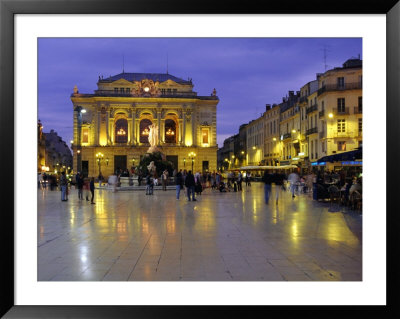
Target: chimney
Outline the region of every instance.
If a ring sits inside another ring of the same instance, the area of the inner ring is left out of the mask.
[[[267,111],[271,109],[271,104],[266,104],[266,111]]]

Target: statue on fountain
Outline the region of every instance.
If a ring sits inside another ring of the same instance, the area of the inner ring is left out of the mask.
[[[154,176],[156,171],[156,167],[154,163],[154,161],[151,161],[149,165],[147,166],[147,170],[148,169],[151,176]]]
[[[158,139],[158,127],[156,124],[152,124],[149,126],[149,130],[148,141],[150,145],[150,147],[147,152],[148,153],[153,153],[159,151],[158,147],[157,149]]]

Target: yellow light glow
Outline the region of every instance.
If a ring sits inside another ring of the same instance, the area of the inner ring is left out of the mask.
[[[273,140],[274,141],[278,140],[274,137]]]
[[[147,128],[145,128],[142,133],[142,135],[147,136],[149,135],[149,129]]]
[[[296,130],[294,129],[293,128],[292,133],[296,133]]]
[[[119,131],[117,131],[117,135],[123,136],[127,134],[126,133],[121,127]]]
[[[329,118],[333,118],[333,113],[329,113],[328,116]]]
[[[147,92],[149,92],[150,88],[148,87],[144,87],[144,91]]]

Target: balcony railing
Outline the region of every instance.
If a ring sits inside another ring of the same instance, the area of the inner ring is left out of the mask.
[[[354,131],[350,131],[342,132],[334,131],[333,136],[333,137],[348,138],[352,138],[357,137],[358,131],[356,134]]]
[[[320,118],[324,117],[325,113],[325,111],[323,110],[319,112],[319,118]]]
[[[349,107],[344,107],[346,108],[334,108],[334,113],[337,115],[349,115]]]
[[[318,106],[319,105],[315,104],[311,106],[306,109],[306,114],[308,114],[314,111],[317,111],[318,110]]]
[[[304,96],[300,97],[300,98],[299,102],[302,103],[307,101],[307,96]]]
[[[358,82],[353,82],[353,83],[335,84],[328,84],[318,89],[318,96],[326,92],[331,91],[340,91],[347,90],[362,89],[362,84]]]
[[[362,114],[362,107],[357,106],[355,107],[354,108],[354,114]]]
[[[306,135],[308,135],[313,134],[318,132],[318,128],[316,127],[309,129],[306,131]]]
[[[287,133],[283,134],[283,139],[286,139],[291,138],[291,133]]]

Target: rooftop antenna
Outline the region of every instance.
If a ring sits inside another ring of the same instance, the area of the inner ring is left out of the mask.
[[[168,71],[168,51],[167,53],[167,72],[165,73],[169,74]]]
[[[122,62],[123,70],[122,69],[123,72],[121,73],[124,73],[124,53],[123,56],[123,64]]]

